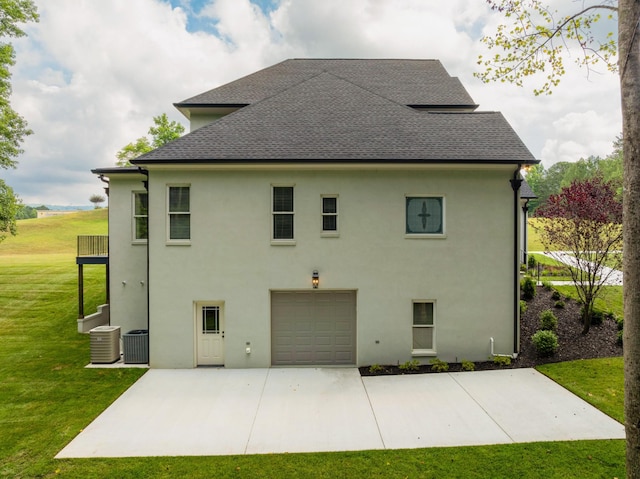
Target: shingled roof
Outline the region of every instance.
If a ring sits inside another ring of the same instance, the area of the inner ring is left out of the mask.
[[[438,60],[289,60],[176,104],[181,109],[247,105],[132,162],[139,165],[163,163],[318,162],[378,162],[391,163],[422,162],[505,163],[524,164],[537,162],[501,114],[494,112],[473,112],[476,106],[460,82],[449,76]]]
[[[362,87],[374,93],[404,105],[426,105],[439,106],[460,105],[473,108],[477,107],[458,79],[450,76],[438,60],[402,60],[384,59],[380,60],[368,59],[355,60],[339,59],[294,59],[285,61],[196,96],[175,104],[179,108],[187,106],[204,106],[234,104],[251,104],[288,89],[321,73],[326,72]]]

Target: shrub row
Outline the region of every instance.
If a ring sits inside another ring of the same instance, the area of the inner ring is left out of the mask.
[[[558,320],[554,313],[550,310],[546,310],[541,313],[539,318],[540,322],[540,328],[531,338],[538,354],[543,357],[553,356],[558,348],[558,338],[555,332],[557,328]]]

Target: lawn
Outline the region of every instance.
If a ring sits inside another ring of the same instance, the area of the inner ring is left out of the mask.
[[[8,236],[6,240],[0,243],[0,256],[15,255],[33,255],[54,253],[76,255],[77,235],[106,235],[108,231],[107,217],[108,209],[101,209],[39,219],[18,220],[17,224],[18,232],[17,236]]]
[[[77,289],[74,256],[76,234],[99,234],[107,230],[104,221],[95,218],[105,212],[87,212],[69,220],[53,218],[40,225],[22,222],[20,236],[0,244],[0,432],[0,477],[137,478],[143,477],[298,478],[372,478],[507,478],[624,477],[624,441],[582,441],[405,450],[211,457],[169,457],[55,460],[53,456],[144,373],[142,369],[85,369],[90,357],[88,336],[76,333]],[[622,362],[608,359],[547,365],[543,371],[614,417],[622,417],[621,392]],[[104,267],[85,267],[85,302],[88,313],[104,300]],[[31,232],[39,237],[37,241],[30,237]],[[40,246],[42,240],[51,247]]]
[[[623,316],[623,286],[603,286],[600,295],[595,301],[594,305],[596,310],[604,312],[611,312],[622,318]],[[559,291],[564,296],[570,297],[573,299],[579,299],[574,285],[567,285],[565,286],[553,286],[554,289]]]
[[[530,275],[537,280],[538,278],[538,263],[540,266],[540,274],[539,281],[572,281],[570,267],[554,259],[542,254],[530,254],[529,257],[535,258],[536,264],[535,268],[528,270]]]
[[[623,360],[622,356],[612,358],[594,359],[542,365],[537,367],[539,371],[553,379],[580,397],[594,405],[604,412],[620,422],[624,422],[624,391]]]
[[[541,224],[545,220],[541,218],[528,218],[527,243],[528,251],[546,251],[546,247],[542,244],[538,230]]]

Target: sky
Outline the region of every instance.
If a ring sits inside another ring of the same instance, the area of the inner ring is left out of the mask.
[[[478,111],[501,111],[528,148],[547,168],[559,161],[573,161],[593,155],[604,156],[612,152],[612,143],[622,130],[618,76],[602,67],[589,73],[568,61],[567,74],[551,96],[534,96],[533,89],[540,84],[530,81],[521,87],[503,83],[484,84],[473,76],[479,54],[490,55],[479,38],[493,33],[503,18],[480,0],[94,0],[36,0],[41,22],[24,26],[28,36],[11,41],[16,49],[16,64],[12,69],[12,107],[27,120],[34,134],[27,138],[16,170],[0,170],[0,174],[25,204],[89,205],[89,196],[103,193],[103,185],[90,169],[115,166],[116,154],[122,147],[147,133],[154,117],[163,113],[188,128],[188,121],[174,108],[173,104],[289,58],[418,58],[439,59],[450,74],[459,78],[479,107]],[[584,1],[550,0],[559,4],[581,6]]]

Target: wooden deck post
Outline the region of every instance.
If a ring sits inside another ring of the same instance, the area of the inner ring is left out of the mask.
[[[78,307],[79,309],[78,314],[79,314],[78,318],[80,319],[84,318],[84,311],[83,278],[83,266],[80,262],[78,265]]]

